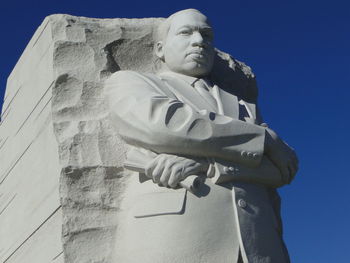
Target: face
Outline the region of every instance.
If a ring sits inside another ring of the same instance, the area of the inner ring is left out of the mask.
[[[180,13],[173,18],[166,39],[157,43],[157,55],[164,60],[167,68],[171,71],[195,77],[202,77],[208,75],[212,68],[214,57],[214,49],[212,44],[213,38],[213,32],[206,17],[201,13],[193,11]]]

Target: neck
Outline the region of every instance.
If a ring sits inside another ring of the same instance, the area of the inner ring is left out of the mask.
[[[187,74],[179,72],[172,71],[164,62],[161,67],[158,71],[158,74],[171,74],[180,75],[192,78],[209,78],[209,74],[205,75],[199,75]]]

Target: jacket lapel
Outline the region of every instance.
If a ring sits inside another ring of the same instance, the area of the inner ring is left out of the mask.
[[[245,121],[253,124],[258,124],[258,122],[256,118],[256,105],[253,103],[249,103],[245,101],[242,101],[248,112],[249,115],[250,116],[245,118]]]
[[[222,89],[218,88],[219,100],[221,100],[221,103],[224,115],[229,116],[235,119],[239,119],[239,105],[240,101],[239,101],[238,97]],[[245,121],[253,124],[257,124],[258,121],[255,119],[257,118],[256,113],[256,105],[253,103],[249,103],[243,100],[241,100],[241,102],[245,107],[248,112],[249,116],[245,118]]]
[[[162,79],[168,87],[176,96],[180,100],[187,104],[191,105],[193,107],[197,110],[207,110],[213,112],[215,112],[215,108],[214,110],[197,91],[189,84],[186,81],[179,79],[167,76],[161,76]]]
[[[223,114],[230,117],[234,119],[238,119],[239,117],[239,109],[238,100],[237,96],[234,95],[225,91],[222,89],[218,88],[219,100],[221,100]]]
[[[162,75],[161,78],[168,87],[171,92],[180,100],[189,105],[193,107],[197,110],[207,110],[213,112],[217,111],[211,107],[203,97],[199,95],[197,91],[188,83],[184,80],[173,77],[166,75]],[[217,113],[226,115],[234,119],[239,119],[239,102],[237,96],[234,95],[220,88],[215,84],[213,88],[218,105],[218,109],[219,109]],[[245,106],[246,106],[252,119],[256,119],[255,112],[255,105],[250,103],[245,102]]]

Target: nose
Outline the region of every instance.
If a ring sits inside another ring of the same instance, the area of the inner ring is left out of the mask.
[[[204,39],[200,32],[196,31],[197,32],[193,32],[191,41],[192,46],[202,46],[200,47],[204,46]]]

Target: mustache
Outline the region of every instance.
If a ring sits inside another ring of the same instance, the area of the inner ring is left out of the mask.
[[[195,54],[204,55],[208,53],[208,51],[203,48],[194,48],[196,49],[192,49],[187,52],[186,51],[186,56],[188,55]]]

